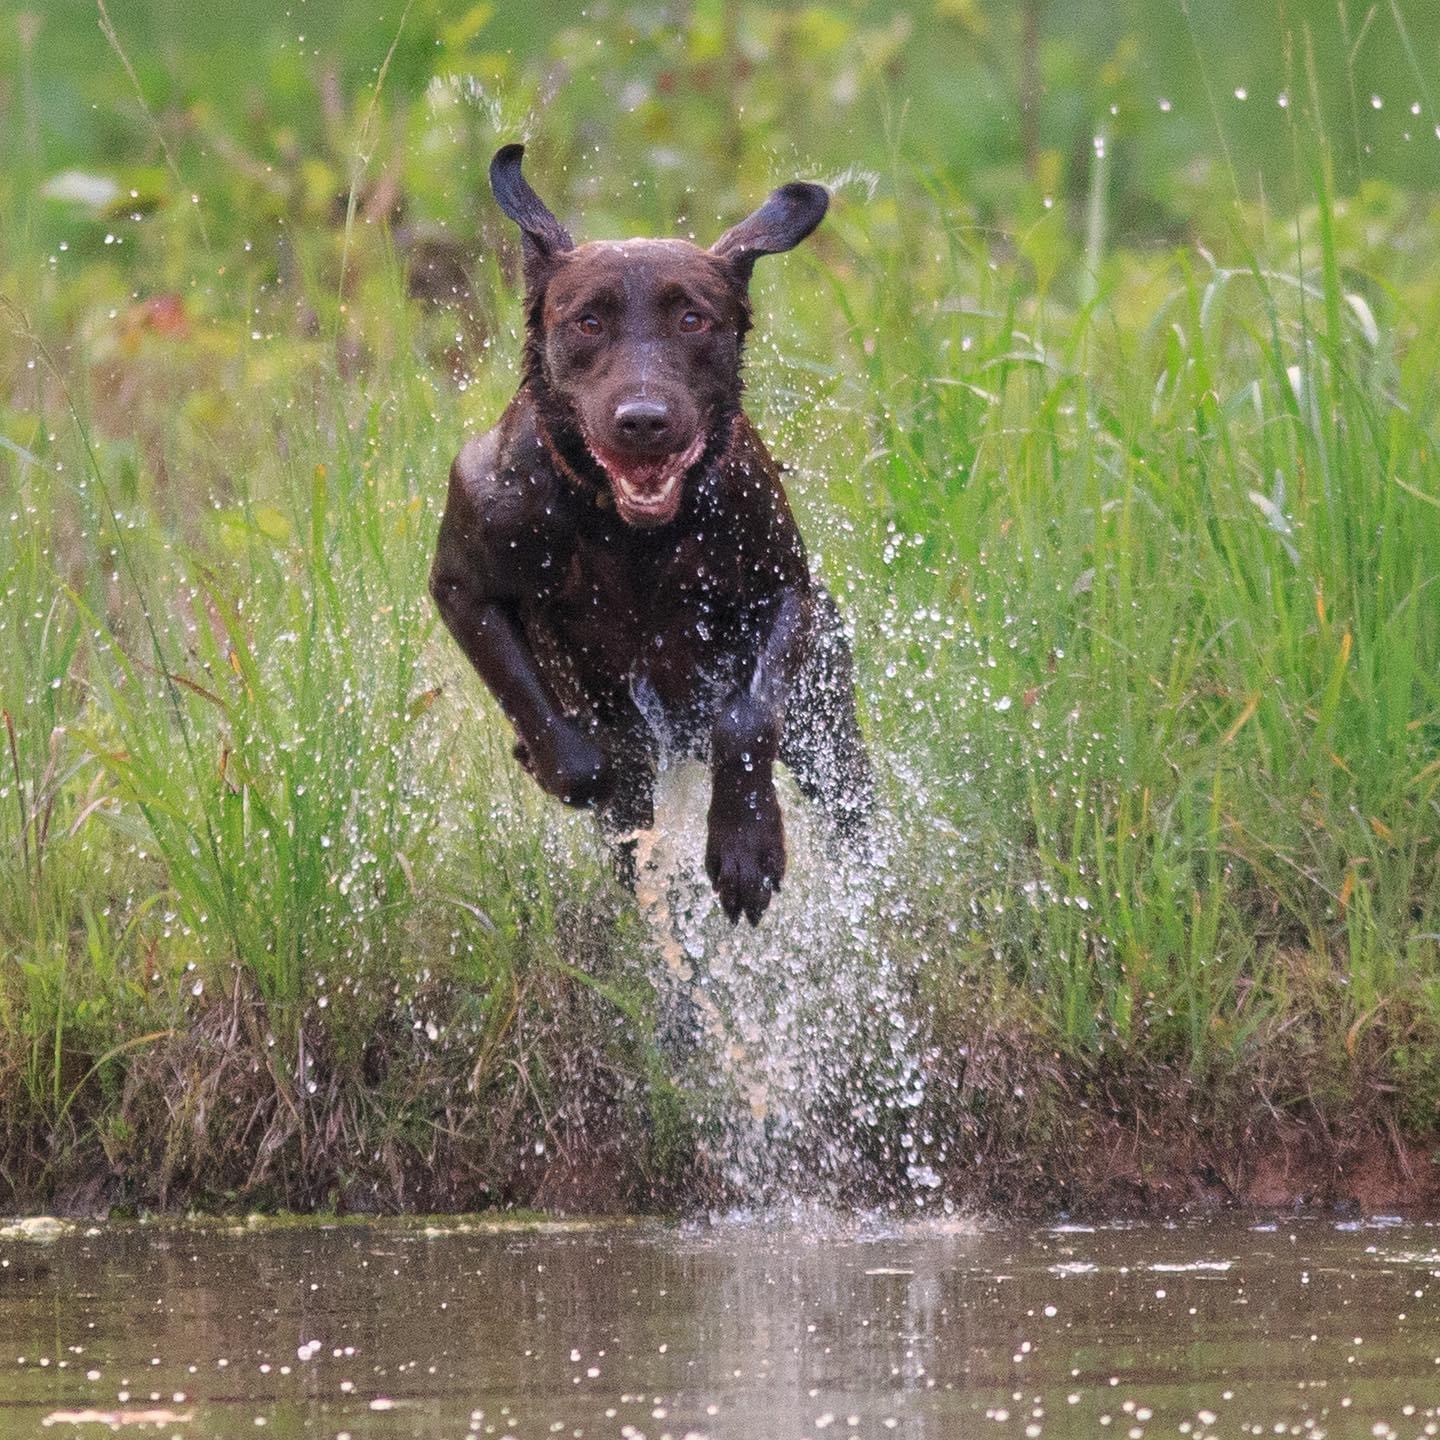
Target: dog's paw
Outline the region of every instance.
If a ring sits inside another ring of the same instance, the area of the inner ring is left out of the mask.
[[[780,890],[786,863],[783,821],[773,785],[767,785],[737,807],[712,807],[709,821],[705,866],[724,913],[733,925],[743,915],[756,926],[774,894]]]
[[[609,759],[602,749],[572,725],[557,722],[543,739],[516,746],[516,756],[546,792],[568,805],[586,807],[604,800],[613,789],[613,774]]]

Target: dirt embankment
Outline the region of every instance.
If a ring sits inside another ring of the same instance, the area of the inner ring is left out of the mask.
[[[113,1156],[94,1140],[74,1142],[59,1164],[41,1164],[36,1145],[7,1209],[78,1215],[155,1210],[325,1210],[340,1213],[457,1212],[516,1207],[560,1214],[673,1213],[759,1200],[721,1182],[699,1147],[659,1156],[651,1118],[612,1094],[578,1102],[544,1129],[520,1114],[484,1113],[478,1104],[453,1106],[408,1136],[364,1134],[363,1102],[340,1097],[301,1126],[280,1104],[245,1127],[232,1112],[229,1143],[193,1144],[188,1153],[177,1149],[173,1132],[137,1133],[125,1156]],[[1308,1209],[1364,1214],[1440,1210],[1440,1147],[1375,1127],[1335,1137],[1296,1124],[1226,1130],[1093,1113],[1032,1144],[995,1146],[978,1133],[979,1160],[949,1164],[921,1203],[929,1213],[940,1203],[971,1213],[1027,1217],[1140,1217],[1246,1209],[1265,1211]],[[813,1197],[864,1210],[879,1204],[906,1210],[917,1203],[898,1169],[886,1172],[860,1161],[851,1176]]]
[[[401,1014],[373,1027],[350,1055],[320,1033],[306,1038],[306,1085],[276,1064],[265,1026],[238,995],[209,1005],[185,1028],[125,1056],[125,1069],[77,1084],[59,1125],[16,1102],[0,1110],[0,1172],[8,1184],[4,1210],[95,1215],[110,1210],[319,1210],[362,1213],[527,1207],[568,1213],[671,1212],[772,1198],[820,1171],[798,1146],[785,1183],[738,1193],[711,1158],[714,1139],[693,1100],[656,1066],[652,1043],[595,991],[543,967],[501,1036],[430,1029]],[[1440,1131],[1406,1132],[1390,1086],[1363,1086],[1364,1100],[1329,1112],[1314,1099],[1278,1104],[1274,1046],[1264,1053],[1271,1070],[1210,1084],[1162,1070],[1089,1072],[987,1011],[932,1034],[920,1111],[845,1135],[844,1162],[813,1187],[820,1199],[857,1209],[916,1205],[898,1135],[907,1129],[922,1137],[940,1184],[923,1192],[925,1209],[944,1202],[969,1212],[1027,1216],[1168,1214],[1233,1207],[1414,1211],[1440,1207]],[[455,996],[428,996],[433,1013],[456,1013]],[[854,1097],[841,1095],[835,1115],[848,1117]]]

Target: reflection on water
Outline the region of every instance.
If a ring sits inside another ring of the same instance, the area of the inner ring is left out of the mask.
[[[129,1224],[0,1239],[0,1435],[99,1434],[128,1421],[165,1435],[629,1437],[975,1436],[1432,1435],[1440,1432],[1440,1227],[1391,1220],[1020,1228],[991,1224],[907,1225],[808,1218],[695,1225],[486,1227],[478,1222],[206,1227]]]

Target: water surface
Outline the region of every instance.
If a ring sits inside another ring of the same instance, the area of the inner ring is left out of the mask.
[[[191,1436],[647,1437],[918,1436],[1411,1436],[1440,1434],[1440,1226],[1391,1220],[1023,1228],[987,1222],[907,1224],[790,1217],[785,1221],[497,1228],[474,1222],[197,1226],[163,1224],[84,1226],[48,1239],[0,1238],[0,1435],[140,1433]]]

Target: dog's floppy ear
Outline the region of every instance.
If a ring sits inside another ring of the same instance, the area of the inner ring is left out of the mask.
[[[506,145],[496,152],[491,162],[489,173],[492,191],[501,209],[521,229],[523,265],[527,286],[533,289],[542,281],[558,256],[574,249],[573,239],[524,178],[521,169],[524,145],[516,143]]]
[[[727,231],[711,248],[711,253],[729,261],[744,281],[748,281],[756,259],[763,255],[787,251],[801,242],[819,225],[829,206],[829,191],[817,184],[796,181],[777,188],[756,211]]]

